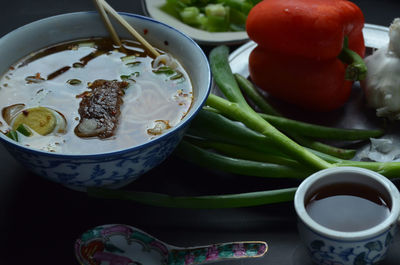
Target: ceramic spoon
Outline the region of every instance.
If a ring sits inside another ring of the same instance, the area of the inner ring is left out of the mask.
[[[102,264],[117,265],[190,265],[201,264],[229,259],[252,258],[263,256],[267,251],[267,243],[260,241],[248,241],[240,242],[222,243],[199,247],[193,247],[185,248],[173,246],[165,243],[138,229],[129,225],[113,224],[96,227],[85,232],[75,243],[75,254],[79,262],[83,265],[98,265]]]

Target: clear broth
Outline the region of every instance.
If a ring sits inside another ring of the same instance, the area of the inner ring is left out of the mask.
[[[158,136],[149,132],[158,121],[166,121],[171,128],[179,123],[189,110],[193,99],[192,85],[189,76],[180,64],[175,69],[181,74],[181,78],[174,79],[168,74],[154,74],[152,66],[154,60],[138,42],[123,40],[123,49],[114,46],[110,38],[97,38],[74,41],[53,46],[39,51],[24,58],[11,67],[0,79],[0,109],[16,104],[25,104],[25,109],[40,106],[44,106],[54,110],[63,115],[67,122],[67,129],[65,133],[55,133],[45,136],[26,137],[19,135],[20,142],[25,145],[42,150],[67,154],[87,154],[107,152],[113,151],[142,144]],[[74,133],[74,129],[80,120],[78,110],[81,99],[76,96],[88,91],[88,84],[98,79],[126,81],[130,81],[130,85],[125,92],[118,126],[114,136],[106,139],[77,137]],[[0,121],[0,130],[4,133],[10,130],[10,125],[2,117]],[[28,81],[34,77],[40,77],[39,82]],[[71,83],[71,80],[80,80],[80,84]]]

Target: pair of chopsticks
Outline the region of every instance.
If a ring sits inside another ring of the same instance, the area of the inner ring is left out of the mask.
[[[122,47],[122,43],[113,26],[107,14],[108,12],[112,16],[136,39],[150,52],[152,53],[154,57],[157,57],[161,54],[152,46],[121,16],[104,0],[94,0],[100,15],[115,44]]]

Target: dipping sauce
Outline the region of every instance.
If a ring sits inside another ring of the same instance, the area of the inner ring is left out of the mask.
[[[380,192],[368,186],[354,183],[339,183],[322,187],[306,199],[305,204],[306,211],[313,220],[325,227],[335,230],[345,232],[353,232],[360,231],[374,227],[383,221],[389,216],[391,206],[388,199],[383,196]]]
[[[12,65],[8,72],[4,73],[0,80],[0,108],[2,112],[0,123],[0,131],[5,134],[12,132],[21,144],[37,149],[65,154],[91,154],[115,151],[145,143],[163,134],[180,122],[190,109],[193,99],[193,91],[190,78],[180,63],[171,57],[173,62],[165,65],[165,59],[154,58],[137,42],[123,39],[123,47],[116,47],[110,38],[94,38],[73,41],[48,47],[31,54]],[[17,127],[20,123],[24,123],[27,134],[21,134]],[[158,50],[162,56],[167,56],[165,52]],[[44,112],[47,117],[38,117]]]

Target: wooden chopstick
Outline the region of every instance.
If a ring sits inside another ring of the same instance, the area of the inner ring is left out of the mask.
[[[94,0],[97,2],[104,8],[104,10],[114,17],[124,28],[128,30],[128,32],[142,44],[146,49],[152,53],[154,57],[156,57],[160,56],[160,53],[143,38],[131,25],[114,10],[105,0]]]
[[[123,47],[120,39],[106,13],[103,6],[99,1],[100,0],[94,0],[95,4],[102,19],[115,44],[119,46],[119,47]]]

